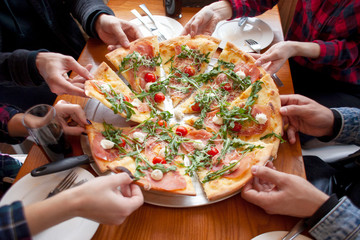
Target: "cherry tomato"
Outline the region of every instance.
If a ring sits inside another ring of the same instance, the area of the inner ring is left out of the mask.
[[[186,127],[182,126],[178,126],[175,133],[180,136],[186,136],[188,133],[188,131]]]
[[[185,73],[190,77],[194,75],[195,75],[195,70],[194,66],[188,65],[190,66],[186,66],[184,69],[184,73]]]
[[[230,83],[227,83],[223,85],[222,88],[223,89],[227,91],[231,91],[232,89],[232,87]]]
[[[130,98],[129,97],[124,95],[124,96],[123,100],[127,102],[130,102]]]
[[[123,139],[121,139],[121,141],[118,145],[123,148],[125,147],[126,143],[127,142]]]
[[[157,156],[153,158],[152,163],[155,164],[159,163],[163,164],[167,163],[166,162],[165,158],[164,158],[160,156]]]
[[[154,82],[156,81],[156,77],[154,73],[149,72],[145,74],[144,78],[146,82]]]
[[[162,126],[167,127],[167,122],[164,120],[159,120],[158,123],[159,126]]]
[[[212,156],[214,156],[219,153],[219,150],[217,148],[213,147],[211,147],[211,149],[206,153]]]
[[[240,132],[241,128],[242,130],[242,125],[240,123],[236,122],[234,122],[234,128],[233,126],[232,131],[236,132]]]
[[[161,92],[160,92],[156,94],[155,93],[154,98],[155,102],[160,103],[164,101],[165,99],[165,95]]]
[[[192,110],[197,112],[201,110],[201,109],[198,102],[194,104],[191,106],[191,108]]]

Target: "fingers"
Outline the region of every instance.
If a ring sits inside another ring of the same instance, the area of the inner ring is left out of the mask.
[[[292,126],[289,126],[287,132],[288,139],[290,143],[291,144],[297,143],[296,142],[296,134],[297,130]]]
[[[121,28],[115,28],[114,31],[114,36],[118,41],[120,44],[121,45],[125,48],[129,48],[130,47],[130,43],[126,35]]]
[[[68,58],[67,59],[67,64],[69,69],[67,70],[71,70],[75,72],[82,77],[86,79],[91,79],[95,78],[93,76],[86,67],[81,66],[74,58],[70,57]]]
[[[256,166],[256,165],[251,168],[251,170],[252,174],[260,179],[267,181],[276,185],[278,185],[280,184],[280,180],[282,176],[283,173],[277,171],[267,167],[261,166]]]

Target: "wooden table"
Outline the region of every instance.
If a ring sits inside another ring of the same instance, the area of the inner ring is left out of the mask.
[[[120,226],[101,225],[92,239],[184,239],[188,240],[193,239],[242,239],[246,240],[265,232],[280,230],[289,230],[296,222],[297,218],[275,215],[268,215],[261,209],[243,200],[239,194],[226,200],[206,206],[190,208],[168,208],[151,205],[146,203],[135,212]],[[277,158],[274,163],[277,169],[281,171],[305,177],[303,162],[301,155],[301,149],[299,144],[292,145],[285,143],[280,146]],[[93,63],[96,67],[105,59],[104,55],[107,53],[106,46],[96,39],[90,39],[78,61],[83,65]],[[129,11],[134,8],[139,9],[138,5],[144,2],[139,0],[110,0],[109,5],[118,17],[129,21],[134,18]],[[22,177],[38,166],[48,163],[47,159],[43,153],[37,146],[33,146],[16,180]],[[270,25],[276,35],[272,44],[284,40],[277,6],[259,17]],[[293,86],[289,67],[286,63],[277,74],[284,83],[284,87],[280,88],[280,94],[286,94],[293,93]],[[164,8],[161,0],[150,0],[145,2],[151,12],[155,15],[164,15]],[[177,21],[184,25],[200,8],[182,8],[183,17]],[[62,99],[85,106],[87,99],[68,95],[58,96],[58,100]],[[73,147],[74,155],[81,155],[82,151],[77,136],[69,139]],[[83,166],[91,171],[90,166]]]

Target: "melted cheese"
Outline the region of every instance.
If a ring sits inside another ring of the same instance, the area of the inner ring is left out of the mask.
[[[161,180],[163,177],[163,172],[161,170],[157,169],[156,168],[153,172],[152,170],[151,177],[151,178],[157,181]]]
[[[255,118],[259,123],[260,124],[265,124],[267,121],[267,116],[263,113],[259,113],[257,114],[256,114]]]
[[[102,139],[100,142],[101,147],[104,149],[110,149],[114,147],[115,143],[106,139]]]

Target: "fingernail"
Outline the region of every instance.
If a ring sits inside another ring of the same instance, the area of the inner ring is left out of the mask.
[[[257,164],[256,166],[255,164],[254,167],[253,165],[251,169],[252,173],[256,173],[258,168]]]
[[[87,121],[86,119],[87,123],[91,125],[92,124],[90,120],[87,119]]]
[[[90,73],[88,76],[90,79],[94,79],[94,75]]]
[[[81,135],[83,135],[87,136],[88,134],[84,132],[82,132]]]

